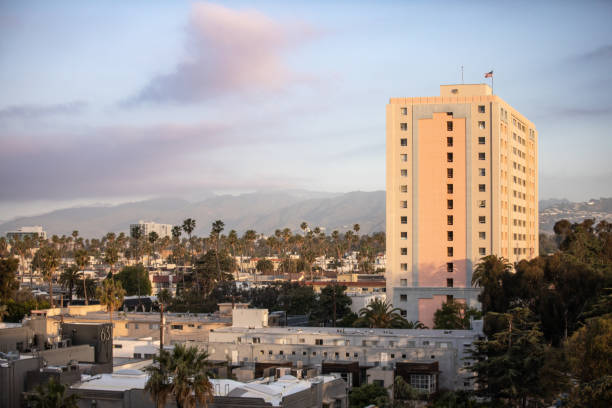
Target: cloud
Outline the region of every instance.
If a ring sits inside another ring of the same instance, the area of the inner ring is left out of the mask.
[[[15,105],[0,109],[0,120],[5,119],[30,119],[56,115],[73,115],[80,114],[85,111],[88,106],[87,102],[83,101],[72,101],[70,102],[61,104],[43,105]]]
[[[294,81],[301,80],[291,70],[284,59],[284,54],[294,48],[314,33],[310,28],[301,24],[283,25],[254,10],[232,10],[218,5],[207,3],[197,3],[193,5],[187,31],[188,40],[187,47],[188,57],[177,65],[171,73],[160,75],[154,78],[135,95],[128,99],[124,104],[133,105],[146,102],[163,103],[171,102],[178,103],[200,102],[216,96],[260,90],[281,90]]]
[[[217,186],[225,184],[232,185],[232,171],[221,165],[234,158],[235,154],[226,159],[219,153],[222,149],[232,147],[236,149],[270,142],[266,137],[245,134],[225,124],[201,123],[196,125],[163,124],[143,127],[131,126],[119,126],[94,128],[71,132],[47,134],[43,136],[6,132],[0,135],[0,183],[3,187],[0,193],[0,201],[14,202],[19,200],[46,199],[68,199],[90,197],[183,193],[195,187],[204,185]]]
[[[588,63],[593,62],[606,61],[612,59],[612,44],[603,46],[591,51],[578,55],[571,59],[576,62],[581,62]]]

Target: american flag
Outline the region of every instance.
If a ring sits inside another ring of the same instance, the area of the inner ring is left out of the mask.
[[[492,78],[493,76],[493,71],[491,71],[484,74],[485,79],[486,78]]]

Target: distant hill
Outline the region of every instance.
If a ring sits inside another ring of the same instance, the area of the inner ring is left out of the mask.
[[[217,196],[194,203],[175,198],[156,199],[110,206],[93,206],[62,209],[36,216],[20,217],[0,224],[0,235],[22,226],[42,225],[49,235],[69,235],[75,229],[84,237],[100,237],[109,232],[128,232],[130,224],[143,220],[178,225],[186,218],[193,218],[197,221],[195,235],[208,235],[213,221],[219,219],[224,221],[227,230],[236,229],[240,234],[249,229],[268,234],[273,233],[275,229],[288,227],[295,231],[299,230],[299,225],[305,220],[311,227],[318,226],[330,231],[335,229],[344,230],[351,228],[356,223],[360,224],[362,234],[384,230],[385,210],[385,191],[365,192],[354,192],[342,194],[295,191],[282,191],[280,192],[260,192],[234,196],[228,195]]]
[[[612,198],[601,198],[599,199],[592,199],[586,202],[571,202],[565,199],[561,200],[554,199],[548,200],[544,200],[540,202],[540,217],[539,221],[540,227],[540,232],[547,233],[552,233],[554,224],[561,219],[566,219],[572,222],[580,222],[586,219],[593,218],[598,221],[605,220],[612,223]]]
[[[360,224],[360,233],[371,233],[385,230],[385,191],[338,193],[325,193],[301,191],[279,191],[275,192],[259,192],[234,196],[230,195],[215,196],[195,203],[175,198],[154,199],[111,206],[94,206],[63,209],[36,216],[23,217],[0,223],[0,235],[22,226],[42,225],[49,235],[69,235],[75,228],[84,237],[100,237],[109,232],[128,232],[130,224],[142,220],[179,225],[187,217],[195,218],[197,225],[195,235],[209,235],[212,221],[220,219],[225,222],[226,230],[235,229],[241,234],[249,228],[267,234],[273,233],[275,229],[290,228],[297,232],[302,221],[306,221],[311,227],[319,226],[329,233],[334,230],[346,231],[356,223]],[[555,222],[564,218],[574,222],[588,218],[605,219],[612,223],[612,198],[603,198],[581,203],[574,203],[567,200],[544,200],[540,202],[540,232],[551,233]]]

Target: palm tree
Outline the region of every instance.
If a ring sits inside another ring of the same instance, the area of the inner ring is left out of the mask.
[[[114,274],[113,272],[114,266],[118,261],[118,250],[117,245],[113,242],[109,242],[105,248],[104,257],[104,262],[108,264],[110,268],[109,272],[111,279]]]
[[[157,299],[159,304],[160,310],[160,353],[163,349],[164,345],[164,332],[165,326],[164,328],[165,323],[164,318],[164,309],[165,305],[169,304],[172,298],[171,293],[166,289],[162,289],[157,295]]]
[[[109,313],[109,319],[112,327],[113,322],[112,317],[113,311],[118,309],[123,303],[124,297],[126,292],[122,287],[121,282],[113,279],[104,279],[102,286],[97,288],[97,296],[101,304],[106,306],[107,310]]]
[[[215,249],[215,255],[217,267],[218,277],[219,283],[221,280],[221,271],[219,259],[219,249],[220,235],[224,228],[224,223],[220,220],[216,220],[212,225],[212,229],[210,234],[210,238],[214,241]]]
[[[78,279],[75,285],[75,292],[76,296],[83,299],[87,296],[90,300],[96,296],[96,291],[97,287],[96,283],[93,279],[81,276],[81,279]]]
[[[235,260],[236,252],[236,247],[239,243],[239,239],[236,231],[232,229],[229,233],[227,237],[227,242],[229,245],[232,251],[232,256]],[[239,277],[238,273],[242,271],[242,265],[239,266],[241,267],[236,269],[236,281],[238,281]]]
[[[76,265],[72,265],[67,268],[60,274],[59,281],[62,286],[68,291],[68,300],[72,301],[73,294],[75,285],[78,281],[80,273],[78,268]]]
[[[359,311],[360,323],[364,323],[371,328],[400,328],[405,327],[406,321],[399,313],[400,309],[392,307],[390,303],[379,299],[372,300],[365,308],[363,308]]]
[[[191,239],[191,235],[194,230],[195,230],[196,226],[196,222],[194,219],[188,218],[183,221],[182,229],[187,233],[189,238],[190,248],[192,252],[192,259],[193,257],[193,252]]]
[[[89,305],[86,287],[86,279],[84,271],[89,262],[89,255],[86,249],[80,249],[75,252],[74,259],[76,264],[81,272],[83,283],[83,291],[85,299],[85,305]]]
[[[414,321],[407,321],[407,322],[403,328],[408,329],[427,329],[428,327],[418,320]]]
[[[197,347],[187,347],[181,344],[176,344],[172,352],[161,350],[159,356],[154,357],[155,364],[146,368],[150,376],[144,388],[150,393],[158,408],[165,407],[167,399],[172,395],[175,399],[178,408],[194,408],[198,406],[207,407],[209,402],[214,398],[213,387],[209,380],[208,367],[208,354],[204,351],[200,352]]]
[[[49,282],[49,295],[51,308],[54,308],[53,289],[53,278],[56,270],[59,266],[60,261],[58,253],[56,249],[50,246],[43,246],[36,254],[36,261],[35,263],[41,271],[43,278]]]
[[[482,312],[485,314],[490,311],[503,312],[499,308],[495,306],[504,301],[502,282],[503,277],[511,271],[511,266],[505,258],[493,255],[489,255],[482,258],[480,262],[475,267],[472,278],[472,285],[484,288],[479,296],[482,306]]]
[[[52,377],[45,385],[40,385],[36,388],[36,392],[27,396],[27,401],[28,407],[37,408],[77,408],[78,406],[77,402],[79,398],[77,394],[66,396],[65,393],[68,387],[55,381]]]

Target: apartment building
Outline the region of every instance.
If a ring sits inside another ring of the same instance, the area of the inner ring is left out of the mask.
[[[6,233],[7,238],[10,239],[22,240],[26,237],[47,239],[47,235],[42,226],[24,226],[14,231],[10,231]]]
[[[403,365],[418,363],[427,366],[435,363],[435,369],[414,378],[413,385],[428,393],[434,383],[442,389],[473,389],[468,351],[472,343],[482,335],[481,322],[475,322],[473,330],[457,330],[451,331],[433,330],[380,329],[301,327],[226,327],[216,329],[210,333],[208,343],[204,345],[211,359],[231,361],[233,365],[247,366],[261,364],[295,367],[314,367],[321,373],[344,373],[344,378],[350,386],[381,379],[385,387],[392,386],[394,375],[382,375],[393,372]],[[350,379],[345,375],[352,372]]]
[[[479,289],[471,286],[472,270],[482,257],[492,254],[502,256],[512,262],[535,257],[538,253],[538,161],[537,157],[538,135],[534,124],[497,95],[486,84],[440,85],[440,97],[391,98],[386,110],[386,171],[387,293],[394,306],[400,308],[408,320],[420,320],[431,327],[433,315],[443,302],[451,298],[476,306]]]
[[[172,237],[172,224],[162,224],[150,221],[150,222],[140,220],[137,224],[130,224],[130,233],[135,229],[139,229],[144,237],[148,236],[151,232],[155,232],[159,237],[160,239],[166,237]]]

